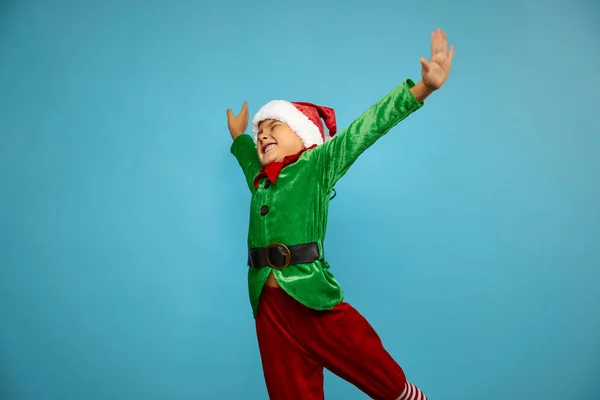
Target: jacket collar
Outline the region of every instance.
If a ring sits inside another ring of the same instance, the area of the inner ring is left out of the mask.
[[[269,164],[259,171],[257,175],[254,180],[254,186],[257,190],[260,180],[266,176],[270,182],[274,184],[276,181],[281,171],[284,167],[293,163],[297,161],[304,152],[313,148],[317,146],[313,144],[313,146],[306,148],[295,154],[284,157],[283,161],[279,162],[273,162]]]

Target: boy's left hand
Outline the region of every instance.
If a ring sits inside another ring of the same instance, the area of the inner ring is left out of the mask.
[[[248,109],[246,100],[244,103],[240,112],[236,117],[231,109],[227,109],[228,126],[232,139],[235,140],[239,136],[245,133],[248,125],[249,117]]]
[[[442,86],[449,74],[454,52],[454,45],[451,45],[449,52],[447,46],[447,35],[439,28],[431,34],[431,60],[427,61],[425,58],[421,58],[420,61],[422,65],[422,75],[423,83],[431,90],[437,90]]]

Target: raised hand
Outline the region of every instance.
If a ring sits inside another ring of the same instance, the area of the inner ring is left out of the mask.
[[[235,117],[231,109],[227,109],[228,126],[232,139],[236,139],[239,135],[244,134],[246,130],[248,125],[249,115],[247,106],[247,102],[244,102],[243,106],[239,114]]]
[[[427,61],[425,58],[421,58],[420,61],[422,65],[422,75],[423,83],[431,90],[437,90],[442,86],[449,74],[454,53],[454,45],[451,45],[449,51],[447,47],[447,34],[438,28],[437,30],[431,33],[431,60]]]

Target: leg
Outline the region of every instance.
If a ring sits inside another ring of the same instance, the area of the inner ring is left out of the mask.
[[[292,334],[289,321],[294,318],[294,307],[289,307],[289,300],[284,298],[285,293],[280,289],[265,287],[260,301],[259,314],[256,319],[257,336],[265,380],[270,400],[324,400],[323,383],[323,366],[319,364],[297,343]]]
[[[425,395],[413,385],[407,382],[405,375],[402,369],[384,347],[378,335],[369,323],[360,313],[347,303],[342,303],[331,311],[321,312],[313,312],[313,319],[310,328],[315,338],[305,345],[314,357],[328,369],[335,374],[354,385],[373,399],[388,400],[426,400]]]

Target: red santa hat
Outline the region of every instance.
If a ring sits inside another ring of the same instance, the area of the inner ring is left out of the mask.
[[[330,139],[334,136],[337,130],[335,112],[332,108],[320,106],[305,102],[290,102],[282,100],[273,100],[264,105],[255,115],[252,122],[252,129],[255,142],[257,141],[258,129],[258,124],[262,121],[269,119],[277,120],[287,124],[302,140],[306,148],[321,144]],[[328,130],[328,134],[325,133],[321,120],[322,118]]]

